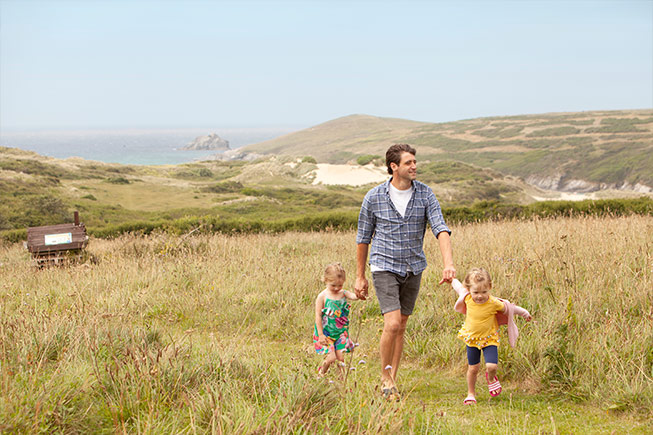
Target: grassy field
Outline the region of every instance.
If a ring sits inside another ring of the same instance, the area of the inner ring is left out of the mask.
[[[349,272],[347,286],[352,286],[355,256],[354,232],[289,233],[234,236],[195,234],[188,237],[157,234],[147,237],[123,236],[113,240],[92,239],[88,250],[92,257],[87,263],[66,268],[34,269],[23,247],[17,244],[0,246],[0,433],[320,433],[651,433],[653,429],[653,280],[653,219],[649,216],[540,219],[453,227],[454,256],[460,276],[471,266],[485,266],[494,277],[495,294],[528,308],[536,322],[519,323],[521,333],[516,349],[501,345],[499,375],[505,391],[492,401],[479,379],[477,407],[462,406],[466,390],[464,347],[455,335],[464,318],[453,311],[454,293],[448,286],[437,286],[440,258],[435,238],[428,234],[425,246],[431,265],[425,273],[416,311],[409,322],[404,360],[398,382],[404,396],[401,402],[383,402],[378,389],[379,363],[377,348],[382,323],[376,299],[353,303],[350,333],[360,345],[348,358],[347,378],[341,381],[333,371],[326,380],[314,379],[320,359],[312,351],[313,300],[322,287],[319,279],[325,264],[340,260]]]

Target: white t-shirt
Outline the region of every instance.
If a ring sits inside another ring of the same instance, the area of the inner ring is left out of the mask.
[[[390,198],[395,207],[402,217],[404,217],[407,206],[411,198],[414,189],[412,186],[408,189],[404,190],[400,190],[393,186],[392,183],[389,183],[389,192]]]
[[[414,189],[412,185],[409,189],[404,190],[400,190],[393,186],[392,183],[389,183],[389,195],[392,202],[395,207],[402,217],[406,216],[405,215],[406,209],[409,202],[411,198]],[[374,265],[370,265],[371,272],[379,271],[384,270]]]

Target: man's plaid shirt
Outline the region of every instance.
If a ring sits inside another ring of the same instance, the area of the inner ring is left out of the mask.
[[[389,190],[390,179],[384,183],[370,190],[364,198],[358,220],[357,244],[371,244],[370,264],[384,270],[404,276],[410,271],[417,275],[427,267],[426,257],[423,250],[423,241],[427,223],[430,223],[432,231],[436,237],[441,232],[445,231],[451,233],[444,221],[439,203],[430,187],[418,181],[413,181],[413,194],[407,206],[404,218],[399,213],[390,199]]]

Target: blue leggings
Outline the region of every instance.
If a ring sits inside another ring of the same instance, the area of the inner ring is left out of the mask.
[[[491,363],[498,364],[498,347],[494,345],[490,345],[483,348],[483,354],[486,364]],[[475,365],[480,363],[481,350],[475,347],[471,347],[467,346],[467,357],[469,365]]]

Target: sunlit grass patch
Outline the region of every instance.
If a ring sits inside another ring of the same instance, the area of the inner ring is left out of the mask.
[[[150,236],[122,235],[112,240],[92,239],[88,248],[98,262],[36,271],[21,245],[0,246],[0,432],[321,433],[464,433],[475,432],[650,433],[653,403],[652,300],[653,265],[649,234],[653,233],[651,216],[579,217],[453,225],[454,255],[459,276],[472,266],[487,267],[494,279],[493,293],[524,306],[534,315],[534,323],[518,322],[521,334],[515,349],[501,343],[499,373],[505,392],[491,400],[483,379],[478,379],[478,404],[474,409],[461,405],[466,392],[464,344],[455,335],[464,318],[453,311],[454,293],[448,286],[438,286],[440,265],[437,241],[428,233],[425,248],[431,265],[425,272],[416,311],[410,319],[398,383],[403,394],[402,402],[385,402],[380,397],[378,343],[382,321],[376,300],[352,303],[350,334],[360,345],[347,358],[346,383],[333,370],[326,379],[315,379],[320,358],[310,349],[315,297],[323,285],[319,279],[325,264],[340,260],[348,273],[347,287],[352,287],[355,268],[354,231],[232,235],[196,233],[186,236],[154,231]]]

